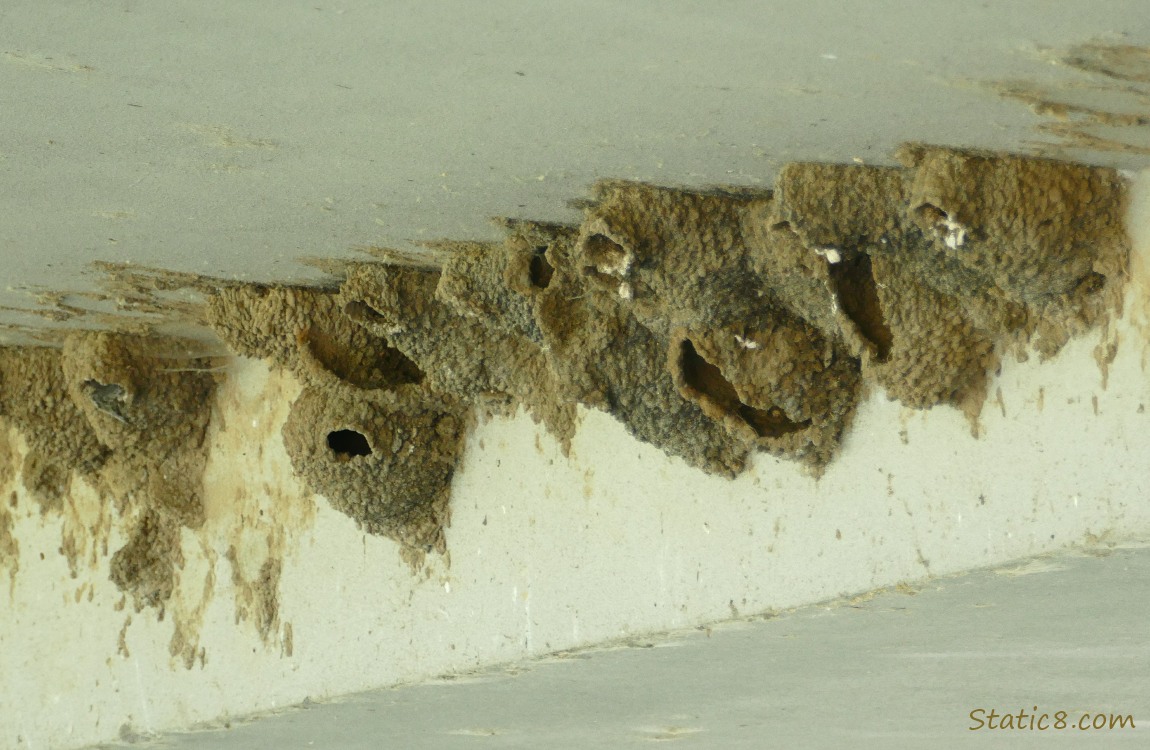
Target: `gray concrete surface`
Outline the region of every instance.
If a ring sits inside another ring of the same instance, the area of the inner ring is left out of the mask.
[[[906,588],[786,613],[764,621],[736,621],[700,630],[633,640],[609,649],[574,653],[430,683],[363,694],[329,704],[315,704],[223,730],[169,736],[142,746],[197,749],[312,748],[643,748],[664,741],[683,748],[846,747],[918,748],[997,747],[1145,747],[1150,729],[1150,549],[1134,547],[1035,559],[1007,568],[930,581],[918,589]],[[1079,729],[1083,714],[1132,717],[1126,728]],[[1033,713],[1035,729],[990,729],[992,709],[1029,727]],[[1055,728],[1058,711],[1066,711],[1067,729]],[[1048,714],[1046,731],[1039,729],[1042,714]]]
[[[1038,50],[1097,39],[1128,44],[1150,44],[1150,16],[1141,0],[973,3],[930,0],[755,2],[672,0],[462,3],[447,0],[169,3],[5,1],[0,9],[0,247],[4,253],[0,305],[28,306],[27,289],[92,290],[97,279],[85,269],[92,260],[123,261],[229,277],[270,280],[316,277],[298,258],[352,254],[360,246],[493,237],[490,215],[569,221],[577,215],[567,204],[597,178],[618,177],[688,185],[769,185],[779,164],[795,159],[890,162],[890,149],[905,140],[1023,150],[1035,139],[1036,114],[971,83],[1020,78],[1037,83],[1078,81],[1072,73],[1047,64]],[[1131,154],[1077,152],[1066,155],[1128,167],[1146,162]],[[44,324],[36,317],[0,311],[0,322]]]

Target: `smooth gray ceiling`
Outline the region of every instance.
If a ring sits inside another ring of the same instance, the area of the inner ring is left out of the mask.
[[[340,0],[336,2],[55,2],[7,0],[0,6],[0,234],[4,262],[0,305],[28,306],[23,288],[92,289],[97,275],[84,271],[89,260],[123,261],[236,278],[271,280],[318,276],[297,261],[304,256],[347,256],[362,246],[494,237],[490,215],[574,221],[578,215],[567,204],[598,177],[620,177],[689,185],[768,185],[781,162],[803,159],[888,163],[890,150],[904,139],[1018,150],[1034,139],[1038,115],[973,83],[1015,78],[1051,83],[1076,73],[1046,64],[1039,49],[1099,39],[1130,44],[1150,44],[1150,15],[1143,0],[967,2],[642,0],[552,3],[505,0],[478,2]],[[1094,161],[1130,166],[1141,163],[1128,154],[1087,154]],[[34,318],[2,311],[0,322],[34,323]]]

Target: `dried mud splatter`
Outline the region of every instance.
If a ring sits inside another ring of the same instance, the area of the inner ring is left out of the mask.
[[[1030,143],[1033,152],[1040,155],[1065,157],[1069,153],[1125,154],[1135,156],[1150,156],[1150,116],[1146,113],[1150,100],[1150,48],[1132,45],[1096,41],[1065,48],[1041,48],[1036,51],[1043,62],[1067,69],[1074,76],[1055,84],[1040,84],[1025,80],[994,81],[976,84],[1004,98],[1020,102],[1047,119],[1035,128],[1048,139]]]

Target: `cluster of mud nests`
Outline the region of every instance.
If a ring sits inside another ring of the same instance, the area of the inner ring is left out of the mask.
[[[443,550],[450,482],[475,413],[525,409],[566,447],[574,434],[579,405],[609,413],[636,437],[709,473],[734,478],[756,450],[792,459],[818,472],[833,459],[864,389],[871,385],[914,409],[949,404],[977,415],[1000,356],[1034,351],[1045,357],[1107,316],[1120,303],[1129,247],[1122,227],[1125,186],[1115,171],[1039,159],[914,146],[900,151],[901,167],[798,163],[783,168],[773,192],[693,191],[614,181],[597,184],[578,227],[507,220],[502,244],[444,243],[419,256],[348,263],[332,287],[312,288],[196,281],[207,300],[202,316],[232,352],[290,370],[304,386],[281,433],[295,470],[306,486],[375,534],[386,535],[412,550]],[[193,366],[167,367],[147,335],[73,334],[62,349],[9,349],[0,356],[0,412],[27,437],[24,484],[47,505],[59,502],[71,472],[100,475],[116,499],[138,509],[138,534],[113,557],[112,578],[144,599],[164,597],[161,547],[175,544],[178,528],[199,522],[197,481],[215,375]]]

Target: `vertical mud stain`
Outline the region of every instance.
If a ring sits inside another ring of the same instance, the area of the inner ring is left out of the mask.
[[[13,533],[14,520],[7,502],[0,504],[0,569],[7,568],[9,577],[9,596],[14,595],[16,577],[20,567],[19,555],[20,551],[19,544]]]

